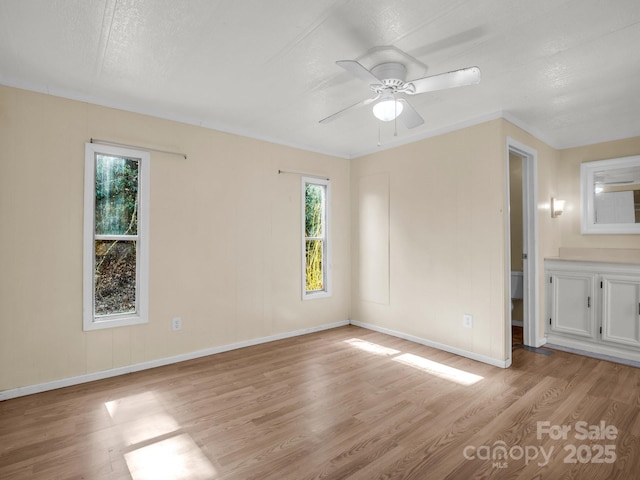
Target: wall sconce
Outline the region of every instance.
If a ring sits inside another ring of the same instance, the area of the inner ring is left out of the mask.
[[[563,212],[565,207],[565,200],[560,200],[553,197],[551,197],[551,216],[552,218],[556,218],[560,216]]]

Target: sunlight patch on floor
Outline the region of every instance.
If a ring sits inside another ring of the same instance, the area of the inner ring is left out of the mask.
[[[189,435],[181,434],[132,451],[125,454],[125,459],[133,480],[211,480],[217,477],[216,470]]]
[[[207,457],[187,433],[181,433],[181,428],[177,420],[167,411],[158,397],[151,391],[128,396],[104,403],[113,423],[113,428],[117,430],[127,446],[124,454],[124,458],[133,480],[198,480],[202,479],[212,480],[217,478],[217,472]]]
[[[393,360],[405,365],[413,367],[425,372],[443,379],[467,386],[472,385],[483,379],[484,377],[461,370],[412,354],[406,353],[402,354],[401,351],[356,338],[343,341],[354,347],[366,352],[389,357]]]
[[[400,351],[362,340],[361,339],[353,338],[354,339],[345,340],[345,342],[352,346],[364,351],[380,355],[390,356],[395,355],[401,353]]]
[[[180,428],[178,423],[172,416],[167,413],[161,403],[152,392],[143,392],[145,393],[125,397],[105,403],[106,408],[115,424],[120,426],[121,435],[127,445],[133,445],[151,439],[174,432]]]
[[[130,418],[133,416],[139,415],[154,409],[163,409],[153,392],[149,391],[140,394],[132,395],[107,402],[105,402],[105,406],[112,419],[117,420],[121,420],[126,417]]]
[[[461,370],[436,362],[427,359],[419,356],[407,353],[393,358],[393,360],[413,367],[446,380],[452,381],[459,384],[467,386],[472,385],[485,378],[480,376]]]

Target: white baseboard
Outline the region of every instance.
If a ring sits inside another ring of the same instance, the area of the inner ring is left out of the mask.
[[[269,336],[206,349],[165,358],[83,375],[8,390],[0,391],[0,401],[84,383],[158,367],[233,350],[293,337],[335,328],[349,325],[350,321],[346,320],[313,327]]]
[[[536,338],[534,346],[537,348],[539,348],[547,344],[547,339],[545,338]]]
[[[501,368],[508,368],[511,364],[511,359],[500,360],[490,357],[443,344],[400,332],[370,324],[357,321],[351,320],[350,324],[360,327],[400,338],[430,347],[441,350]]]
[[[352,320],[347,320],[318,326],[225,345],[160,359],[82,375],[8,390],[0,391],[0,401],[80,384],[167,365],[256,345],[344,326],[351,324],[356,326],[407,340],[501,368],[509,368],[512,359],[501,361],[490,357],[400,332],[366,323]]]
[[[636,367],[640,367],[640,353],[628,351],[606,345],[598,344],[571,339],[566,339],[561,337],[549,335],[546,347],[549,348],[599,359],[632,366]]]

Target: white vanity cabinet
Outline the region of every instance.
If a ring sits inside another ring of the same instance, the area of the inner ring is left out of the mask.
[[[544,261],[547,286],[547,322],[546,335],[548,344],[631,360],[640,361],[640,265],[635,265],[548,259]]]

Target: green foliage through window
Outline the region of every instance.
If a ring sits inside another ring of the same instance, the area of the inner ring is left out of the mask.
[[[96,157],[96,179],[95,218],[95,233],[99,235],[137,235],[138,183],[138,161],[130,159],[100,155]]]
[[[126,313],[136,312],[136,286],[138,215],[138,204],[139,164],[138,160],[96,154],[95,189],[95,231],[94,312],[96,316]],[[108,238],[115,235],[122,238]]]

